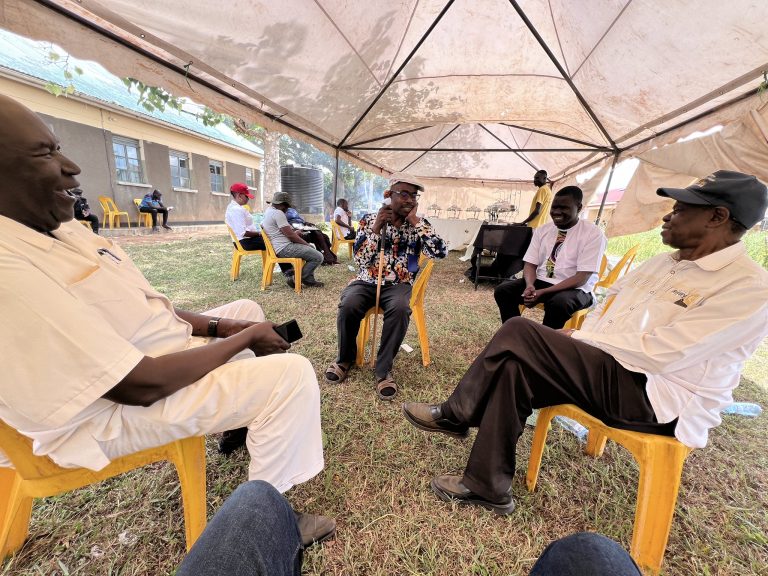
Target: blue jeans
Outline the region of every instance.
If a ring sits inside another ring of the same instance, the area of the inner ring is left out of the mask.
[[[315,281],[314,274],[315,269],[323,262],[323,257],[322,253],[307,245],[297,243],[293,243],[281,249],[277,255],[281,258],[300,258],[305,261],[302,270],[302,280]]]
[[[612,540],[596,533],[581,532],[560,539],[550,544],[544,551],[530,572],[529,576],[642,576],[640,570],[626,551],[618,544]]]
[[[176,572],[178,576],[301,576],[302,550],[300,537],[293,510],[289,504],[275,488],[263,481],[251,481],[239,486],[227,500],[209,523]]]

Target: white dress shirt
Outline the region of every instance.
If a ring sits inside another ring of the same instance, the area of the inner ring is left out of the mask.
[[[558,228],[551,221],[534,229],[531,242],[522,260],[537,266],[536,273],[537,279],[552,284],[557,284],[573,276],[578,272],[594,272],[583,285],[577,288],[588,293],[592,292],[597,280],[603,253],[606,247],[607,241],[603,232],[595,225],[590,222],[580,219],[574,226],[567,230],[567,235],[559,251],[555,264],[553,277],[548,277],[546,264],[558,235]]]
[[[349,216],[345,210],[337,206],[333,214],[333,221],[337,221],[337,217],[340,217],[341,221],[348,225],[350,224],[350,220]],[[340,226],[337,229],[337,237],[340,239],[344,239],[344,235],[349,232],[349,230]],[[341,232],[341,236],[338,235]]]
[[[259,232],[259,228],[253,224],[253,218],[251,213],[233,199],[227,207],[225,215],[225,222],[234,232],[239,241],[245,238],[245,231]]]
[[[572,335],[607,352],[627,369],[647,374],[646,392],[659,422],[664,423],[678,418],[675,435],[682,443],[694,448],[706,446],[709,429],[720,424],[720,411],[732,402],[732,391],[738,384],[743,365],[768,333],[768,273],[748,257],[743,242],[739,243],[694,261],[678,261],[678,252],[658,255],[621,279],[610,289],[604,302],[587,317],[581,330]]]

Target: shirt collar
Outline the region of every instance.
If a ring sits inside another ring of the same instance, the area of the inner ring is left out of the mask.
[[[48,235],[35,230],[14,220],[4,216],[0,215],[0,236],[5,236],[11,239],[20,240],[37,248],[46,251],[50,251],[54,244],[54,238]]]
[[[742,240],[732,245],[711,254],[690,262],[705,271],[716,271],[725,267],[746,254],[746,247]],[[679,251],[670,254],[677,255]]]

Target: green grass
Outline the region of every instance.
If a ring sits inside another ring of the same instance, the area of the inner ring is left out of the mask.
[[[635,262],[640,263],[661,252],[672,250],[661,242],[660,227],[646,232],[612,238],[608,241],[607,253],[613,256],[621,256],[634,246],[639,245]],[[750,257],[768,270],[768,236],[765,232],[749,231],[743,239]]]
[[[339,293],[351,276],[344,251],[341,266],[320,269],[317,275],[327,286],[295,294],[276,276],[274,285],[264,293],[259,290],[260,260],[254,256],[244,259],[240,281],[229,282],[231,245],[225,235],[194,239],[175,234],[149,241],[142,238],[121,241],[151,282],[181,307],[201,311],[237,298],[255,298],[274,322],[297,318],[306,336],[293,349],[311,359],[320,380],[326,463],[325,472],[286,494],[296,508],[335,516],[339,526],[337,539],[307,553],[303,573],[310,575],[524,575],[550,541],[579,530],[600,531],[629,548],[638,468],[628,453],[610,442],[601,460],[587,458],[574,437],[556,427],[550,435],[536,492],[528,494],[523,481],[532,434],[526,432],[519,443],[518,472],[512,486],[519,509],[504,519],[482,510],[459,508],[439,502],[429,489],[430,477],[445,472],[461,472],[472,444],[420,432],[404,422],[398,406],[376,400],[370,369],[354,370],[343,385],[327,385],[321,375],[336,351],[335,316]],[[184,554],[183,516],[173,467],[160,463],[83,490],[36,502],[29,539],[18,555],[4,564],[0,574],[158,575],[172,573]],[[768,574],[768,459],[765,415],[755,419],[727,415],[722,425],[712,432],[708,448],[694,451],[685,466],[677,509],[665,558],[665,574],[677,576]],[[394,373],[401,388],[399,401],[443,400],[499,325],[490,285],[481,285],[476,292],[462,275],[465,266],[454,253],[436,265],[428,290],[426,306],[433,365],[423,368],[414,327],[405,340],[416,349],[412,354],[399,353]],[[215,438],[209,438],[207,466],[209,517],[247,474],[247,456],[242,450],[229,459],[215,453]],[[768,345],[764,344],[748,365],[735,398],[768,406]],[[624,248],[612,239],[612,248],[619,254]]]

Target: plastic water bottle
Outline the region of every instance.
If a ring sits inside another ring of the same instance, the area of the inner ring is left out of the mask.
[[[735,402],[722,410],[722,414],[735,414],[750,417],[758,417],[762,412],[762,408],[758,404],[745,402]]]
[[[579,423],[569,418],[562,416],[556,416],[552,419],[557,422],[560,426],[574,434],[580,442],[585,443],[588,435],[588,429],[587,429]]]

